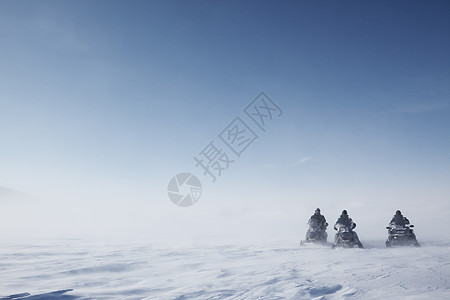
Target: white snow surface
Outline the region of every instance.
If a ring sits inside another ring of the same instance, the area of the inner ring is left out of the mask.
[[[386,249],[383,241],[365,242],[365,249],[335,249],[313,245],[301,246],[296,242],[271,244],[257,244],[212,242],[167,244],[142,242],[124,243],[89,242],[84,240],[60,240],[28,244],[22,243],[2,243],[0,249],[0,299],[225,299],[450,299],[450,242],[423,243],[421,248],[398,248]]]

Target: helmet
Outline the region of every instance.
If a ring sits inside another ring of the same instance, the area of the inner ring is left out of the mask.
[[[399,210],[397,210],[396,213],[396,215],[401,215],[401,211]]]
[[[318,208],[315,210],[315,214],[320,214],[320,208]]]
[[[343,210],[342,213],[342,215],[347,215],[347,211],[345,210]]]

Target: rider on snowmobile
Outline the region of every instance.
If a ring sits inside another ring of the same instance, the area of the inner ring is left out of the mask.
[[[325,230],[328,225],[324,216],[322,215],[321,214],[320,208],[317,208],[314,213],[310,218],[310,222],[312,220],[317,220],[319,225],[319,227],[321,230]]]
[[[340,224],[346,226],[351,229],[352,234],[354,239],[358,244],[361,248],[362,246],[362,245],[358,237],[357,233],[352,230],[356,227],[356,223],[354,223],[352,219],[348,216],[348,214],[346,210],[343,210],[340,217],[339,217],[334,226],[334,230],[338,230],[337,225]],[[337,235],[336,235],[335,239],[335,243],[336,243]]]
[[[417,241],[416,237],[412,229],[413,225],[410,225],[410,221],[402,215],[400,210],[397,210],[388,227],[387,227],[389,235],[385,245],[388,247],[395,245],[413,245],[419,248],[420,244]]]
[[[389,224],[390,225],[398,225],[402,226],[409,225],[410,223],[410,222],[407,218],[402,215],[400,210],[397,210],[396,213]]]
[[[320,214],[320,210],[318,207],[315,211],[314,215],[312,215],[307,224],[308,224],[308,229],[306,235],[305,242],[311,242],[316,243],[320,242],[320,243],[324,244],[327,242],[327,238],[328,236],[326,232],[326,228],[328,225],[324,216]]]

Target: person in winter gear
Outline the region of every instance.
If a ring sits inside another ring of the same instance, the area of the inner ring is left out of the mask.
[[[344,225],[352,229],[354,229],[356,226],[356,222],[355,224],[351,218],[350,219],[346,210],[343,210],[341,215],[336,222],[334,226],[334,229],[337,230],[336,224],[340,224]]]
[[[314,213],[310,218],[310,222],[312,220],[317,220],[320,225],[320,229],[323,230],[325,230],[328,225],[324,216],[322,215],[321,214],[320,208],[317,208]]]
[[[340,216],[336,222],[334,226],[334,230],[338,230],[338,225],[343,225],[347,227],[351,230],[353,238],[360,248],[364,247],[363,246],[359,239],[357,233],[352,230],[356,227],[356,223],[354,223],[352,219],[349,216],[346,210],[343,210]],[[334,242],[335,246],[338,238],[338,234],[336,234],[335,239],[335,244]]]
[[[396,213],[389,224],[390,225],[398,225],[402,226],[409,225],[410,223],[410,222],[407,218],[402,215],[400,210],[397,210]]]

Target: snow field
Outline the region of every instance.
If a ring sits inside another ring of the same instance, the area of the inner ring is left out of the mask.
[[[0,252],[0,299],[9,295],[23,293],[38,295],[55,291],[74,289],[63,293],[58,293],[50,299],[343,299],[386,299],[399,297],[403,299],[450,299],[450,248],[448,243],[424,244],[419,248],[384,248],[383,241],[367,242],[364,249],[332,249],[320,246],[274,245],[192,245],[129,244],[112,244],[86,243],[82,241],[66,241],[38,245],[2,244]],[[30,296],[16,299],[43,299]]]

